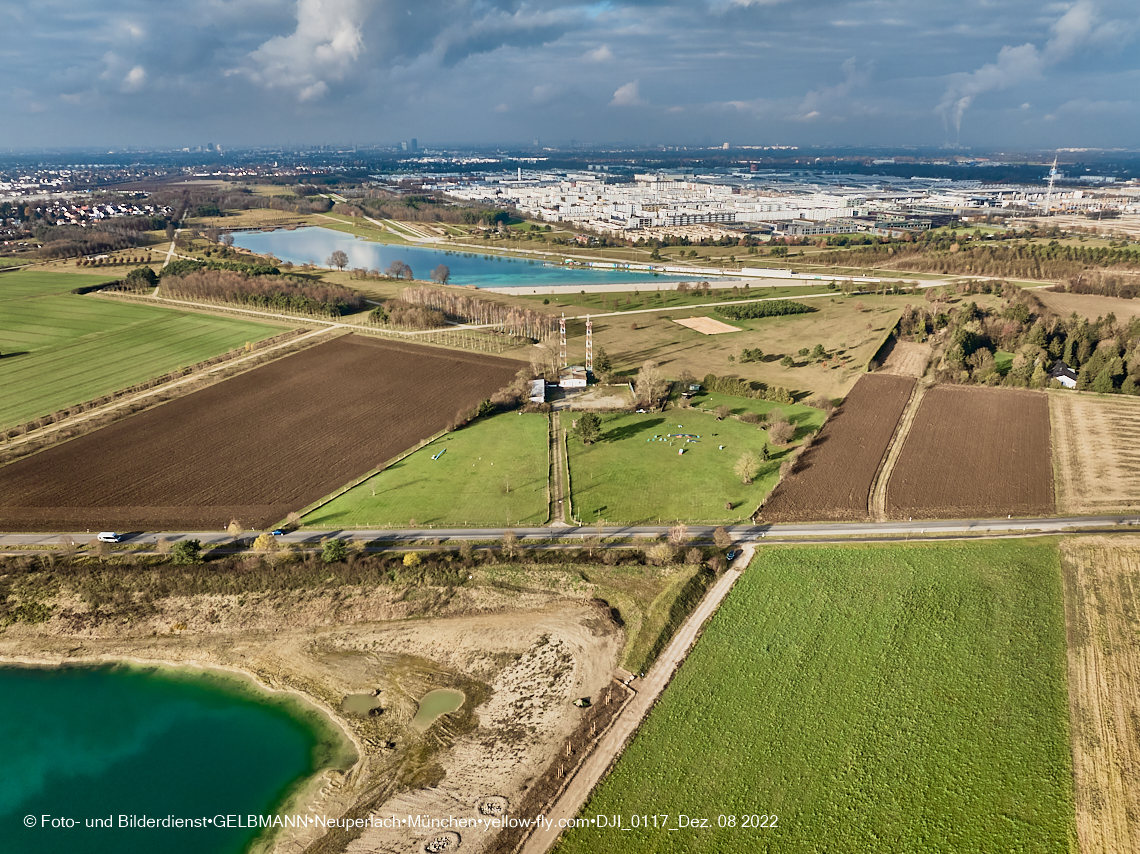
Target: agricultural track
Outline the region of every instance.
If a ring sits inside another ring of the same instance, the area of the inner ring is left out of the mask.
[[[757,514],[757,521],[776,523],[820,520],[831,521],[861,521],[867,519],[872,486],[916,381],[912,378],[869,373],[861,377],[843,404],[829,419],[799,463],[801,470],[792,474],[780,483]]]
[[[887,517],[886,496],[887,486],[902,448],[909,433],[927,387],[920,382],[916,384],[888,448],[882,464],[876,474],[872,488],[868,510],[869,516],[874,521],[886,521]]]
[[[43,530],[223,528],[234,517],[247,528],[264,527],[323,496],[365,471],[445,427],[458,409],[469,408],[511,381],[518,363],[489,356],[458,353],[349,335],[321,344],[0,468],[0,530]]]
[[[1055,512],[1053,487],[1048,399],[1044,393],[1023,390],[941,385],[926,392],[887,485],[886,502],[890,518],[940,519],[985,516],[1044,516]]]

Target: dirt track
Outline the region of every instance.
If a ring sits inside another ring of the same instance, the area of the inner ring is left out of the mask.
[[[518,363],[490,356],[454,353],[414,345],[347,336],[310,349],[148,411],[0,469],[0,530],[58,530],[221,529],[235,516],[246,528],[264,528],[445,427],[458,409],[473,406],[513,379]]]
[[[622,752],[672,678],[677,668],[683,661],[702,630],[752,559],[755,547],[747,544],[733,564],[708,592],[700,604],[686,620],[646,677],[632,683],[638,694],[622,711],[594,751],[582,764],[562,795],[554,804],[546,817],[551,824],[533,832],[522,849],[522,854],[544,854],[553,846],[561,832],[557,825],[559,820],[573,818]]]
[[[773,523],[805,521],[859,521],[867,519],[870,494],[877,472],[914,387],[915,379],[881,374],[869,374],[861,377],[843,404],[829,419],[802,460],[802,469],[779,484],[756,517],[760,520]]]

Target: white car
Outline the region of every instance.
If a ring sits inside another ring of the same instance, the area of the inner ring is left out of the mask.
[[[114,532],[100,532],[97,536],[97,541],[105,543],[117,543],[121,541],[121,536]]]

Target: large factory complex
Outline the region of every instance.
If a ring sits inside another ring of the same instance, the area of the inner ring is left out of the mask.
[[[865,232],[895,237],[956,221],[992,215],[1091,214],[1108,211],[1109,215],[1140,213],[1140,188],[1132,182],[1116,185],[1107,180],[1082,182],[1087,186],[1032,186],[915,178],[909,179],[859,175],[825,176],[809,172],[757,173],[725,170],[716,174],[648,173],[617,177],[592,172],[546,173],[520,170],[432,179],[423,189],[437,190],[467,201],[502,205],[511,203],[522,213],[537,220],[575,224],[587,230],[626,236],[632,231],[708,236],[712,238],[745,230],[781,236],[798,237]]]

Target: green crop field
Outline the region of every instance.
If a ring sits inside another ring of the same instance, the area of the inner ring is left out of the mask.
[[[225,317],[179,311],[70,293],[71,288],[98,283],[96,278],[63,273],[15,272],[0,276],[0,355],[0,426],[10,426],[88,400],[281,332],[283,327]]]
[[[304,517],[304,525],[342,528],[388,526],[407,527],[414,518],[418,526],[537,526],[547,522],[548,420],[544,415],[506,413],[479,420],[426,446]]]
[[[634,816],[669,816],[664,827],[616,830],[591,827],[569,830],[556,850],[560,854],[612,851],[618,839],[624,852],[775,852],[789,854],[824,852],[1076,852],[1066,681],[1065,627],[1059,558],[1055,546],[1042,540],[905,546],[771,547],[760,550],[614,769],[583,809],[582,816],[620,816],[628,829]],[[744,828],[741,816],[777,816],[776,828]],[[706,828],[677,830],[679,814],[710,821]]]
[[[573,434],[568,437],[571,491],[575,516],[587,525],[601,518],[613,523],[646,523],[659,521],[724,522],[746,520],[774,486],[790,447],[771,447],[766,431],[732,418],[718,422],[713,415],[694,410],[671,409],[664,413],[602,415],[602,440],[585,447]],[[720,397],[742,410],[780,407],[798,427],[797,442],[823,422],[823,412],[806,406],[770,404],[738,398]],[[733,468],[742,453],[749,450],[759,453],[767,442],[772,455],[752,484],[743,484]],[[582,413],[562,413],[564,429],[570,432],[572,421]],[[678,433],[699,435],[697,442],[667,438]]]

